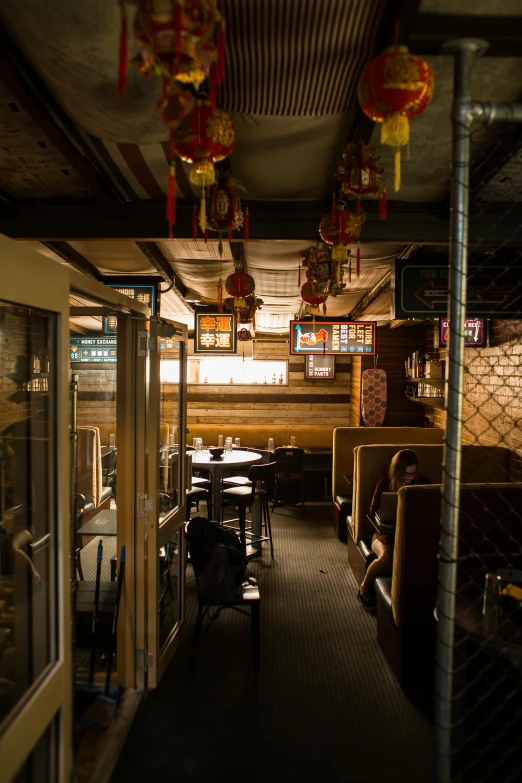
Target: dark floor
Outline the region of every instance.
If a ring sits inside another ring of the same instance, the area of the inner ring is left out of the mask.
[[[188,629],[178,654],[156,692],[149,693],[113,779],[115,783],[188,781],[305,781],[326,780],[431,783],[433,766],[432,731],[426,721],[403,696],[376,642],[375,617],[367,614],[357,602],[355,582],[348,567],[346,546],[335,539],[330,523],[331,505],[312,504],[304,509],[280,509],[272,515],[276,559],[271,562],[267,545],[260,560],[250,564],[250,573],[258,578],[261,592],[262,660],[260,673],[256,676],[251,655],[248,619],[227,609],[202,642],[193,675],[190,671],[190,635],[194,621],[195,589],[191,568],[187,574],[189,610]]]

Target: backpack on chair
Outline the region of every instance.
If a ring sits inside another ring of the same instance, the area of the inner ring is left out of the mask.
[[[197,515],[191,519],[186,528],[187,543],[197,582],[199,598],[205,603],[216,603],[224,605],[233,602],[242,596],[242,585],[246,578],[247,559],[237,535],[232,531],[221,527],[218,523]]]

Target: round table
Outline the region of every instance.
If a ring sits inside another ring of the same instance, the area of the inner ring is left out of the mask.
[[[262,455],[249,451],[238,449],[234,449],[231,451],[225,451],[224,456],[219,459],[213,459],[209,450],[195,451],[191,451],[193,467],[203,467],[210,471],[212,482],[212,503],[213,515],[216,520],[221,520],[222,498],[222,484],[221,482],[224,472],[233,469],[249,466],[262,459]]]

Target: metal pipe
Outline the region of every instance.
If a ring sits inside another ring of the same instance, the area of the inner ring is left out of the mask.
[[[458,551],[458,536],[461,466],[462,418],[464,372],[464,322],[466,314],[466,283],[468,260],[468,227],[470,148],[470,127],[474,118],[470,97],[470,72],[475,56],[485,51],[486,43],[469,39],[452,42],[444,47],[445,52],[454,53],[454,93],[452,107],[452,123],[453,127],[449,270],[449,293],[448,304],[449,326],[447,413],[443,474],[439,580],[437,603],[438,618],[437,631],[436,703],[437,783],[448,783],[451,779],[451,742],[455,611],[456,607],[456,562]]]

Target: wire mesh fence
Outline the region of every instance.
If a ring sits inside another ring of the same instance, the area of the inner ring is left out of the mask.
[[[454,146],[450,288],[450,315],[455,315],[453,324],[441,319],[438,356],[449,361],[447,406],[437,423],[446,429],[439,590],[437,605],[437,682],[436,693],[438,781],[468,783],[521,781],[522,777],[522,233],[522,123],[497,123],[487,128],[480,110],[479,119],[469,124],[463,113],[453,113]],[[469,166],[465,152],[468,132],[470,145]],[[461,449],[465,446],[478,446],[479,450]],[[480,102],[480,91],[471,97]]]

